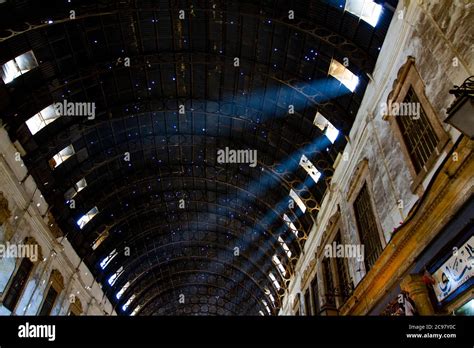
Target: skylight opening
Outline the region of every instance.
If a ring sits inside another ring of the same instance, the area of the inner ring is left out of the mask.
[[[114,284],[123,272],[124,270],[122,265],[108,280],[109,285],[113,286]]]
[[[116,295],[116,298],[119,299],[120,299],[123,294],[128,288],[130,286],[130,282],[127,282],[122,288]]]
[[[355,15],[374,27],[377,25],[379,19],[382,12],[382,7],[380,4],[376,4],[373,0],[346,0],[345,10]]]
[[[310,160],[304,155],[302,155],[300,161],[299,165],[308,173],[316,184],[319,180],[321,176],[321,174],[316,168]]]
[[[74,149],[72,145],[69,145],[55,155],[53,157],[50,161],[50,165],[52,169],[56,168],[62,163],[75,154],[75,153]]]
[[[329,123],[327,128],[325,132],[326,137],[332,142],[330,143],[334,143],[337,138],[339,134],[339,132],[333,125]]]
[[[74,185],[77,192],[79,192],[87,186],[87,182],[86,182],[85,178],[84,178],[80,180]]]
[[[122,310],[125,311],[126,311],[129,306],[134,299],[135,299],[136,295],[134,293],[122,307]]]
[[[287,225],[291,230],[296,237],[298,237],[298,231],[296,227],[290,219],[285,213],[283,216],[283,219]]]
[[[6,85],[11,82],[19,76],[26,73],[31,70],[38,66],[36,59],[32,51],[28,51],[7,62],[1,66],[1,73],[2,79]]]
[[[75,197],[77,193],[76,189],[73,187],[72,187],[66,191],[64,195],[64,196],[67,201],[66,203],[70,203],[68,202]]]
[[[267,302],[264,300],[262,300],[262,302],[269,315],[271,315],[271,311],[269,307]]]
[[[289,194],[292,199],[296,202],[298,206],[301,210],[304,214],[306,210],[306,207],[304,203],[298,195],[293,189],[290,189],[290,193]]]
[[[357,86],[359,82],[359,77],[354,74],[342,64],[332,58],[331,64],[329,70],[329,75],[333,76],[348,88],[352,93]]]
[[[106,239],[107,239],[109,235],[109,231],[106,229],[97,237],[93,243],[92,248],[92,250],[96,250],[105,240]]]
[[[326,136],[331,142],[332,143],[334,143],[337,138],[339,134],[339,130],[326,119],[323,115],[318,112],[317,112],[313,122],[313,124],[323,131]],[[320,176],[321,175],[319,175],[318,180]],[[301,160],[300,163],[301,165]]]
[[[42,110],[38,113],[33,116],[26,121],[26,124],[30,131],[32,135],[34,135],[49,124],[55,120],[60,117],[56,112],[55,108],[51,105]]]
[[[81,229],[89,222],[91,221],[94,216],[98,214],[98,212],[99,212],[97,207],[94,207],[88,212],[77,220],[77,224],[80,228]]]
[[[278,291],[281,287],[278,281],[272,272],[269,273],[269,278],[271,279],[272,283]]]
[[[290,257],[291,259],[292,253],[288,246],[281,237],[278,237],[278,240],[280,244],[287,255],[289,259]]]
[[[262,313],[264,312],[260,310],[259,313],[262,317],[263,316],[266,314]]]
[[[141,305],[137,305],[137,306],[130,315],[133,316],[135,316],[140,309],[141,309]]]
[[[107,266],[110,262],[111,262],[114,257],[118,255],[117,251],[115,248],[108,256],[101,261],[100,266],[102,269],[103,271]]]
[[[73,198],[78,193],[86,187],[87,187],[87,183],[85,178],[84,178],[80,180],[72,187],[65,193],[65,198],[69,200]]]
[[[286,275],[286,270],[281,261],[278,257],[277,255],[273,255],[272,260],[274,264],[275,264],[282,275],[284,278]]]

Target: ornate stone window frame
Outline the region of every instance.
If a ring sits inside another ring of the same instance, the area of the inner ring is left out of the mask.
[[[383,115],[383,119],[389,122],[391,128],[399,142],[413,180],[410,187],[411,191],[416,194],[421,195],[423,190],[421,184],[436,162],[449,140],[449,136],[445,131],[438,116],[432,106],[425,94],[425,86],[423,81],[415,66],[415,59],[409,56],[405,64],[401,67],[393,84],[392,89],[387,98],[387,105],[403,102],[411,86],[416,95],[433,129],[439,140],[437,145],[434,151],[426,162],[424,167],[426,168],[417,173],[414,166],[398,123],[394,116],[390,115]]]

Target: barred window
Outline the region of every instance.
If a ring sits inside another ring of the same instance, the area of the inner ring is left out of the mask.
[[[368,271],[376,261],[382,250],[381,242],[379,236],[374,213],[371,204],[367,184],[365,183],[354,202],[354,208],[358,229],[360,236],[361,242],[364,246],[365,257],[364,258],[366,269]]]
[[[17,272],[12,280],[11,285],[4,299],[3,303],[4,307],[5,307],[11,311],[13,311],[18,301],[25,286],[32,269],[33,265],[29,258],[23,258]]]
[[[439,139],[434,130],[421,104],[412,87],[410,87],[404,100],[406,104],[419,106],[419,117],[414,117],[414,115],[396,117],[403,139],[414,167],[417,174],[423,169],[426,171],[425,165],[435,150],[439,142]]]
[[[331,305],[335,305],[335,291],[334,282],[331,269],[330,259],[328,258],[324,258],[322,262],[324,274],[325,284],[325,288],[326,292],[325,295],[327,303]]]
[[[315,276],[311,282],[312,295],[313,305],[313,311],[314,315],[318,315],[320,310],[319,295],[317,279]]]
[[[352,280],[350,276],[347,261],[347,259],[339,256],[336,260],[336,265],[339,283],[339,293],[344,303],[349,298],[351,293],[353,289],[353,285]],[[337,245],[342,245],[341,236],[339,232],[335,239]]]

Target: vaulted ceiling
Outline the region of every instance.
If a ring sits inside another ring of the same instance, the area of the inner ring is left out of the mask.
[[[119,314],[160,315],[172,314],[233,315],[276,314],[300,253],[314,221],[332,175],[334,161],[343,148],[362,99],[397,1],[378,1],[384,8],[375,28],[344,9],[345,1],[302,1],[270,0],[252,1],[88,0],[78,1],[9,0],[0,5],[0,65],[31,49],[39,66],[5,85],[0,81],[0,113],[12,140],[20,143],[24,150],[23,160],[49,205],[58,225],[100,283]],[[63,101],[96,103],[96,118],[60,117],[33,135],[25,122],[45,107]],[[257,150],[258,165],[218,163],[216,153],[223,148]],[[328,73],[332,58],[342,64],[347,57],[349,70],[360,78],[354,93]],[[318,111],[342,133],[333,144],[313,122]],[[298,163],[304,153],[322,175],[316,184]],[[70,144],[75,154],[54,169],[49,160]],[[287,205],[291,188],[301,197],[307,211]],[[75,208],[71,208],[70,189],[83,178],[87,184],[74,198]],[[99,212],[81,229],[76,222],[95,206]],[[282,272],[272,259],[274,254],[286,271]],[[103,260],[114,255],[105,267]],[[294,233],[285,216],[298,231]],[[291,9],[296,18],[287,18]]]

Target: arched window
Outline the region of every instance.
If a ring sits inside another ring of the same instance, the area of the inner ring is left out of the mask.
[[[39,312],[39,315],[43,316],[50,315],[58,299],[60,294],[64,288],[64,283],[63,278],[60,272],[54,269],[51,274],[50,281],[49,281],[47,290],[45,292],[45,296]]]
[[[74,302],[71,303],[69,308],[68,315],[73,316],[79,316],[83,313],[83,309],[81,301],[76,297],[74,297]]]
[[[3,300],[3,306],[9,310],[13,312],[19,300],[27,282],[33,268],[33,262],[28,258],[23,258],[18,269],[13,278],[10,286]]]
[[[3,306],[13,313],[25,289],[29,279],[37,262],[42,259],[40,247],[32,237],[29,237],[24,240],[23,244],[16,246],[18,250],[18,257],[22,256],[17,263],[18,266],[12,278],[10,279],[8,288],[2,301]]]

